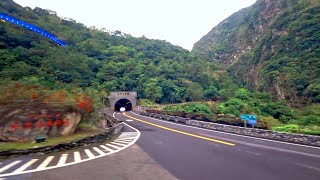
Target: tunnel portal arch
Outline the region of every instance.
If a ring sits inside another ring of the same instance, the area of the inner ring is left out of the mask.
[[[119,111],[121,107],[125,107],[126,109],[126,111],[135,110],[135,108],[137,104],[137,92],[133,91],[111,91],[108,97],[109,103],[113,111]]]
[[[114,111],[120,111],[120,108],[124,107],[126,111],[131,111],[132,109],[132,103],[127,99],[121,99],[117,101],[114,106]]]

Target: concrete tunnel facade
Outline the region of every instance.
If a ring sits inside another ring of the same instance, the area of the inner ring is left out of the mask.
[[[120,111],[121,106],[122,107],[125,107],[127,112],[128,111],[134,110],[137,104],[137,92],[133,91],[112,91],[108,97],[109,102],[111,107],[113,110],[114,111]]]

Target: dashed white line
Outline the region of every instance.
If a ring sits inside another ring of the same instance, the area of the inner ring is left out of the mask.
[[[308,165],[300,163],[294,163],[296,164],[303,167],[314,170],[319,171],[320,171],[320,168],[315,167]]]
[[[30,161],[23,165],[19,168],[14,171],[14,173],[18,173],[23,171],[29,167],[37,161],[39,160],[37,159],[34,159],[30,160]]]
[[[48,165],[54,158],[54,156],[48,156],[37,168],[37,170],[41,170],[45,169]]]
[[[88,157],[90,158],[94,158],[95,157],[89,149],[86,149],[84,150]]]
[[[0,169],[0,173],[1,173],[9,169],[17,164],[21,162],[22,161],[15,161],[5,166]]]
[[[80,162],[81,161],[81,157],[79,152],[77,151],[75,151],[74,154],[74,162]]]
[[[61,166],[65,164],[67,160],[68,156],[68,154],[62,154],[57,165],[57,166]]]

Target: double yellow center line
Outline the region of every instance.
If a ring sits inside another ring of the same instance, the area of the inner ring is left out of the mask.
[[[219,140],[207,137],[194,134],[178,130],[170,128],[156,124],[150,122],[135,118],[130,116],[125,113],[123,114],[127,117],[143,123],[147,124],[163,129],[174,132],[182,134],[193,137],[209,141],[222,144],[231,146],[235,146],[236,145],[232,143]]]

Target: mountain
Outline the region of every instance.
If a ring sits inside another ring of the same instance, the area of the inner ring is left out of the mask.
[[[206,60],[219,65],[222,69],[227,70],[236,82],[248,86],[251,90],[267,92],[279,100],[284,100],[289,106],[303,106],[309,103],[313,103],[320,102],[320,0],[259,0],[250,7],[241,10],[235,13],[215,27],[206,35],[201,38],[194,46],[192,52]]]
[[[192,97],[194,86],[202,92],[217,81],[206,72],[214,72],[215,66],[196,57],[187,50],[162,40],[154,40],[143,37],[137,38],[119,31],[111,32],[93,27],[87,27],[71,19],[61,18],[54,11],[37,8],[33,9],[26,7],[22,7],[11,0],[1,0],[0,5],[0,12],[34,25],[54,35],[67,43],[66,47],[57,46],[55,43],[40,35],[24,28],[5,21],[0,21],[0,80],[8,79],[25,82],[32,80],[38,83],[52,84],[52,86],[57,82],[83,87],[90,87],[96,89],[103,89],[107,91],[118,90],[134,90],[138,91],[139,98],[147,98],[153,101],[162,102],[179,102],[188,100],[200,100],[203,95]]]
[[[249,90],[233,82],[229,75],[225,73],[225,69],[218,69],[223,63],[233,77],[238,76],[239,81],[251,83],[243,77],[254,77],[250,73],[258,75],[257,87],[251,86],[253,90],[263,86],[260,84],[266,81],[270,73],[277,75],[272,83],[276,82],[281,90],[285,89],[282,83],[288,83],[288,80],[280,81],[278,74],[294,76],[290,78],[296,82],[308,83],[305,92],[314,93],[308,96],[317,98],[317,87],[315,81],[319,77],[315,71],[319,64],[309,65],[305,63],[318,60],[316,56],[318,52],[315,48],[318,44],[310,44],[308,54],[292,52],[285,49],[296,46],[282,46],[274,44],[274,52],[264,50],[271,44],[262,44],[271,41],[276,41],[267,36],[269,31],[267,25],[261,27],[259,31],[255,29],[257,17],[250,14],[250,8],[240,11],[240,15],[235,15],[229,20],[223,21],[213,33],[215,41],[211,43],[213,48],[219,43],[224,42],[223,46],[219,45],[219,51],[213,54],[215,58],[210,58],[195,47],[192,53],[185,49],[162,40],[155,40],[144,37],[133,37],[120,31],[109,32],[104,29],[98,29],[94,27],[87,27],[71,19],[59,17],[54,11],[37,8],[22,7],[11,0],[1,0],[0,5],[0,12],[34,25],[48,32],[68,44],[66,47],[59,46],[52,41],[34,32],[6,21],[0,21],[0,105],[2,110],[12,105],[21,106],[20,100],[38,98],[48,99],[50,97],[58,98],[58,102],[67,102],[84,101],[95,109],[99,109],[101,105],[101,98],[106,95],[108,91],[119,90],[133,90],[138,92],[138,99],[146,99],[159,103],[174,103],[194,101],[210,101],[212,113],[238,116],[242,113],[258,115],[260,120],[270,124],[291,123],[306,126],[318,125],[320,121],[319,116],[319,105],[310,106],[298,111],[285,105],[282,101],[273,101],[268,94]],[[191,108],[185,108],[196,112],[203,112],[207,107],[202,105],[190,104]],[[281,25],[284,29],[275,33],[285,35],[291,33],[290,28],[286,29],[287,25]],[[308,32],[301,31],[302,37],[314,32],[318,32],[319,28],[312,29],[308,27]],[[263,71],[258,73],[254,69],[248,73],[247,67],[251,68],[260,67]],[[243,28],[242,34],[238,32],[237,28],[242,22],[247,29]],[[295,61],[300,56],[305,57],[302,65]],[[226,61],[236,52],[239,47],[237,58]],[[296,81],[298,76],[293,72],[300,73],[303,81]],[[258,7],[265,2],[260,1],[252,7]],[[310,13],[309,17],[313,20],[317,13]],[[249,29],[248,21],[256,22]],[[285,36],[282,44],[287,43],[289,37]],[[264,60],[268,52],[270,57],[268,61]],[[288,18],[279,10],[278,15]],[[257,39],[253,41],[250,37],[258,35]],[[206,35],[202,41],[212,38]],[[319,10],[310,8],[307,12]],[[284,19],[283,24],[287,24],[289,20]],[[288,67],[296,71],[291,70],[286,74]],[[84,100],[78,97],[91,97]],[[302,3],[301,8],[309,4]],[[258,14],[264,11],[254,10]],[[301,43],[305,41],[293,38]],[[207,60],[215,60],[216,64]],[[268,71],[273,66],[274,70]],[[271,11],[268,16],[272,17]],[[305,16],[296,15],[300,18]],[[141,102],[151,102],[145,100]]]

